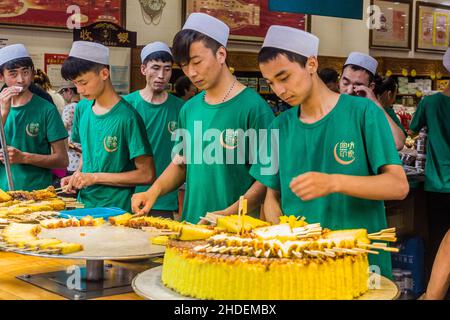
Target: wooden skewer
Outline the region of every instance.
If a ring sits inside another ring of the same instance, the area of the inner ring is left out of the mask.
[[[325,255],[331,257],[335,257],[336,255],[334,252],[330,251],[317,251],[320,252]]]
[[[76,198],[61,198],[61,200],[67,203],[73,203],[78,202]]]
[[[394,233],[396,232],[396,228],[394,227],[395,228],[390,228],[381,230],[381,233]]]
[[[68,186],[62,186],[64,187],[56,188],[55,189],[56,192],[60,191],[64,191],[68,189]]]
[[[393,237],[374,236],[370,236],[369,239],[374,240],[378,240],[390,242],[397,242],[397,238]]]
[[[358,244],[358,247],[368,248],[373,249],[377,249],[381,250],[383,248],[382,246],[378,246],[370,244],[366,244],[360,243],[362,244]]]
[[[395,238],[396,236],[396,234],[394,233],[383,233],[380,235],[377,236],[386,237],[391,237]]]
[[[75,202],[70,202],[72,203],[67,203],[67,206],[84,206],[84,204],[83,203]]]
[[[142,227],[141,229],[145,231],[151,231],[166,232],[172,232],[172,230],[168,229],[160,229],[153,227]]]
[[[398,248],[392,247],[386,247],[382,249],[387,252],[391,252],[398,253],[400,250]]]
[[[343,251],[344,249],[344,253],[346,253],[350,254],[355,255],[359,254],[359,252],[352,249],[348,249],[344,248]]]
[[[384,229],[378,232],[372,233],[368,235],[371,236],[375,236],[385,234],[393,234],[391,233],[395,234],[396,232],[396,228],[387,228],[389,229]]]
[[[194,247],[194,249],[192,250],[197,251],[205,251],[209,246],[210,248],[210,244],[206,244],[208,245],[202,245]]]
[[[370,250],[359,248],[353,248],[353,250],[360,252],[373,254],[378,255],[379,253],[378,251]]]
[[[382,250],[388,252],[393,252],[398,253],[400,250],[397,248],[385,246],[371,245],[365,244],[361,244],[358,246],[363,246],[367,248],[370,248],[378,250]]]
[[[277,252],[279,258],[283,258],[283,253],[281,249],[280,248]]]
[[[387,247],[387,245],[388,244],[384,243],[375,242],[371,244],[375,247]]]
[[[243,197],[245,196],[241,196],[239,199],[238,217],[239,233],[239,234],[243,234],[244,232],[244,218],[247,213],[247,200]]]
[[[231,248],[224,246],[222,246],[221,248],[220,246],[219,253],[223,253],[222,254],[227,252],[227,251],[231,250]]]
[[[304,250],[304,253],[309,254],[307,255],[318,256],[318,253],[312,251],[306,250]]]

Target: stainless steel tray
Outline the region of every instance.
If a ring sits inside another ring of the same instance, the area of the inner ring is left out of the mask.
[[[83,245],[84,250],[73,254],[61,255],[31,252],[23,251],[19,249],[9,249],[8,251],[26,255],[47,258],[69,259],[92,260],[119,260],[142,259],[164,255],[165,247],[151,244],[148,233],[141,230],[124,227],[113,226],[106,224],[99,227],[76,227],[56,229],[48,229],[42,228],[41,233],[37,236],[41,239],[48,238],[55,238],[67,242],[79,243]]]

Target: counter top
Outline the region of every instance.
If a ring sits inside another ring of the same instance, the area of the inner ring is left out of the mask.
[[[54,294],[35,286],[27,283],[16,278],[18,276],[26,274],[38,274],[63,270],[69,266],[74,265],[84,266],[84,261],[78,260],[51,259],[41,258],[5,252],[0,252],[0,300],[65,300],[61,296]],[[142,272],[150,268],[151,260],[146,260],[138,262],[111,262],[115,265],[123,266],[137,271]],[[133,292],[114,296],[98,298],[98,300],[143,300]],[[110,263],[109,261],[104,263]]]

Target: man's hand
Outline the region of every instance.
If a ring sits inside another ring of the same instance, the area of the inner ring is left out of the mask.
[[[10,164],[25,164],[26,162],[26,153],[19,150],[13,147],[7,147],[8,155]],[[3,164],[4,163],[4,159],[2,151],[0,154],[0,160]]]
[[[333,175],[315,172],[308,172],[297,177],[292,180],[290,184],[290,187],[293,193],[297,195],[302,201],[307,201],[326,196],[332,193],[337,192],[337,184],[336,180]]]
[[[132,211],[135,215],[136,216],[142,216],[148,214],[151,209],[156,201],[158,197],[152,190],[153,189],[149,189],[148,191],[141,193],[137,193],[133,195],[131,201]]]
[[[77,171],[72,176],[64,178],[61,181],[61,185],[67,193],[74,193],[74,190],[84,189],[85,188],[93,185],[97,183],[96,175],[93,173],[82,173]]]
[[[354,87],[354,90],[357,96],[365,97],[371,100],[378,105],[380,105],[380,104],[375,94],[372,89],[363,85],[359,85]]]
[[[21,93],[22,89],[18,89],[22,87],[17,87],[11,86],[13,87],[8,87],[4,89],[4,90],[0,92],[0,104],[2,113],[8,113],[10,109],[12,100],[13,97],[17,96]]]
[[[76,190],[73,187],[73,179],[74,175],[66,177],[65,177],[61,179],[61,186],[63,190],[64,193],[71,194],[76,194]]]
[[[86,173],[76,172],[74,175],[73,186],[74,188],[79,189],[83,189],[90,186],[95,185],[97,180],[95,173]]]

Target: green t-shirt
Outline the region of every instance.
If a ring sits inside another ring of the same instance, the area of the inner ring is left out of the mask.
[[[323,227],[334,229],[364,228],[371,232],[375,232],[387,227],[384,202],[362,199],[336,193],[309,201],[303,201],[292,192],[289,186],[292,179],[307,172],[320,172],[330,174],[341,174],[357,176],[372,176],[380,173],[381,166],[401,164],[388,123],[382,111],[368,99],[345,95],[341,95],[335,108],[322,119],[312,124],[305,124],[299,120],[299,107],[292,108],[276,118],[270,127],[279,131],[279,142],[275,139],[268,145],[279,167],[278,172],[263,172],[264,166],[254,165],[250,173],[259,181],[270,188],[280,191],[282,210],[287,215],[305,216],[309,223],[321,223]],[[390,276],[391,266],[388,254],[383,253],[379,256],[371,257],[371,262],[381,266],[383,274]]]
[[[410,129],[415,132],[419,132],[425,125],[428,129],[426,152],[427,156],[425,170],[425,190],[433,192],[450,193],[450,97],[440,93],[435,94],[435,95],[424,97],[418,106],[415,114],[410,125]]]
[[[96,115],[92,109],[94,101],[83,100],[79,102],[75,110],[72,134],[72,142],[81,143],[83,148],[82,157],[82,173],[120,173],[135,170],[134,158],[145,155],[152,155],[151,148],[146,137],[145,127],[142,119],[133,107],[122,99],[109,112],[103,115]],[[136,187],[118,187],[102,185],[94,185],[79,191],[79,201],[85,204],[85,208],[102,207],[118,207],[128,211],[131,211],[131,198]]]
[[[405,129],[400,120],[397,116],[393,108],[391,107],[385,107],[384,109],[386,112],[390,117],[398,126],[403,132],[405,135],[406,138],[408,135]]]
[[[38,96],[33,94],[32,99],[25,105],[18,107],[12,107],[5,124],[5,136],[7,145],[28,153],[46,155],[51,155],[51,143],[67,138],[68,136],[61,118],[55,106]],[[47,188],[48,186],[52,185],[52,175],[51,170],[30,165],[16,164],[12,164],[11,169],[15,189],[29,191]],[[4,190],[8,190],[8,185],[5,166],[0,161],[0,188]]]
[[[186,190],[182,218],[191,223],[198,223],[200,218],[208,212],[223,210],[238,200],[240,196],[245,194],[255,181],[249,173],[252,161],[257,161],[257,157],[251,157],[249,151],[257,149],[257,140],[244,137],[242,133],[251,131],[255,133],[262,129],[267,129],[274,117],[273,113],[267,103],[252,89],[246,88],[240,94],[226,102],[214,105],[210,105],[204,101],[205,92],[200,93],[185,103],[180,112],[178,139],[180,143],[174,146],[174,152],[184,155],[187,161],[186,184]],[[178,151],[177,146],[183,146],[187,150]],[[186,136],[181,136],[179,132],[184,132]]]
[[[167,100],[163,103],[158,105],[149,103],[143,99],[139,91],[136,91],[123,98],[136,109],[142,118],[146,127],[147,137],[152,148],[155,167],[157,177],[159,177],[171,162],[171,152],[174,144],[172,137],[178,126],[178,119],[179,113],[184,101],[173,95],[169,94]],[[178,190],[159,198],[153,207],[156,210],[170,210],[174,211],[178,210]],[[140,186],[136,187],[136,192],[145,192],[150,188],[150,184],[146,186]]]

